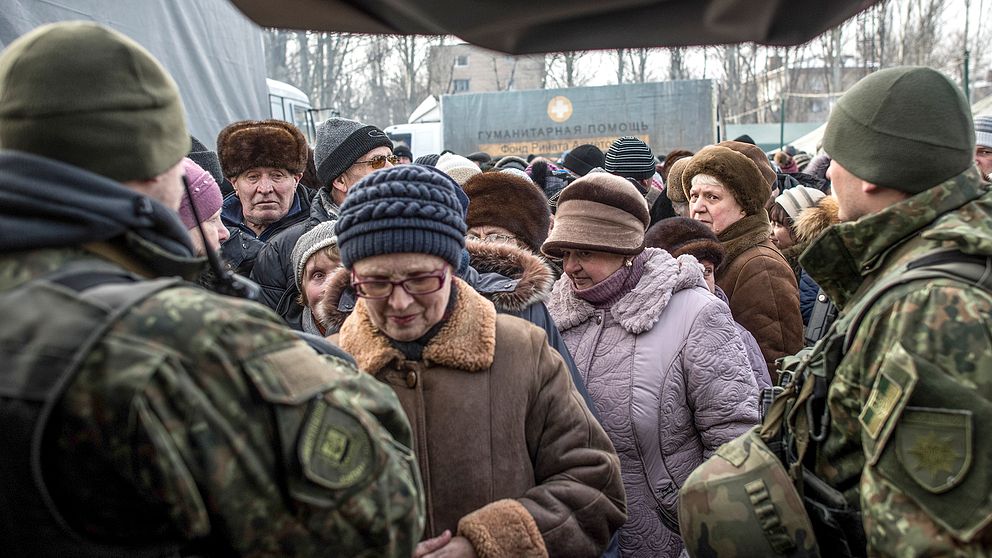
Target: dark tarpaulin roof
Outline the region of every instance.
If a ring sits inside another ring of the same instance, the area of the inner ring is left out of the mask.
[[[793,45],[805,42],[872,5],[879,0],[509,0],[494,1],[472,0],[246,0],[230,0],[248,16],[262,26],[320,31],[395,34],[453,35],[476,45],[512,54],[596,49],[677,46],[754,42],[771,45]]]

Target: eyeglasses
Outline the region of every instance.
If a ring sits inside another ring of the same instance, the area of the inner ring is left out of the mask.
[[[382,169],[388,161],[392,165],[398,164],[399,158],[394,155],[379,155],[371,158],[372,159],[361,161],[355,161],[355,164],[364,163],[362,164],[367,164],[373,169]]]
[[[467,238],[474,240],[485,242],[516,242],[516,236],[498,233],[493,233],[487,234],[481,237],[473,233],[467,234]]]
[[[358,275],[352,272],[352,285],[357,295],[363,298],[377,300],[389,298],[398,284],[406,293],[413,296],[430,294],[439,291],[443,287],[448,274],[448,268],[442,268],[429,273],[396,281],[386,280],[361,280]]]

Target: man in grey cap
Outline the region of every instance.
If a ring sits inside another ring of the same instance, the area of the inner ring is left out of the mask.
[[[266,308],[256,303],[217,295],[177,278],[195,276],[203,267],[176,212],[184,195],[182,159],[191,146],[177,85],[157,60],[131,39],[91,22],[69,22],[40,27],[11,43],[0,56],[0,316],[0,550],[8,556],[323,556],[330,550],[341,555],[410,556],[423,530],[423,501],[408,422],[393,392],[342,358],[318,354]]]
[[[343,118],[331,118],[318,127],[314,155],[318,178],[322,186],[311,203],[309,218],[282,231],[271,239],[259,252],[250,277],[262,287],[262,301],[283,317],[292,328],[301,329],[303,308],[298,301],[299,294],[291,258],[292,251],[300,237],[319,223],[336,220],[342,203],[349,189],[362,178],[375,170],[395,165],[399,162],[392,152],[393,144],[383,131],[374,126]]]

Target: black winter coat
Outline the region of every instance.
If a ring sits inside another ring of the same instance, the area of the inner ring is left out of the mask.
[[[300,237],[320,223],[337,219],[339,208],[331,199],[326,190],[320,190],[309,207],[309,214],[271,239],[259,252],[250,278],[262,288],[262,303],[273,309],[294,329],[302,331],[302,307],[297,302],[299,291],[296,285],[295,274],[291,260],[292,251]]]
[[[306,219],[311,209],[310,193],[305,187],[297,185],[292,210],[280,220],[270,226],[258,236],[243,224],[242,207],[240,201],[234,193],[225,197],[221,217],[231,237],[221,245],[221,253],[224,259],[236,273],[246,276],[251,274],[263,249],[283,232]]]

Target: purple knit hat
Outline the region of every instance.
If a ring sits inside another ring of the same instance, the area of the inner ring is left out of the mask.
[[[189,184],[189,192],[201,222],[210,218],[222,207],[223,199],[220,189],[212,175],[187,157],[182,160],[183,170]],[[188,230],[196,227],[198,223],[194,216],[190,198],[184,194],[178,212],[183,223]]]

